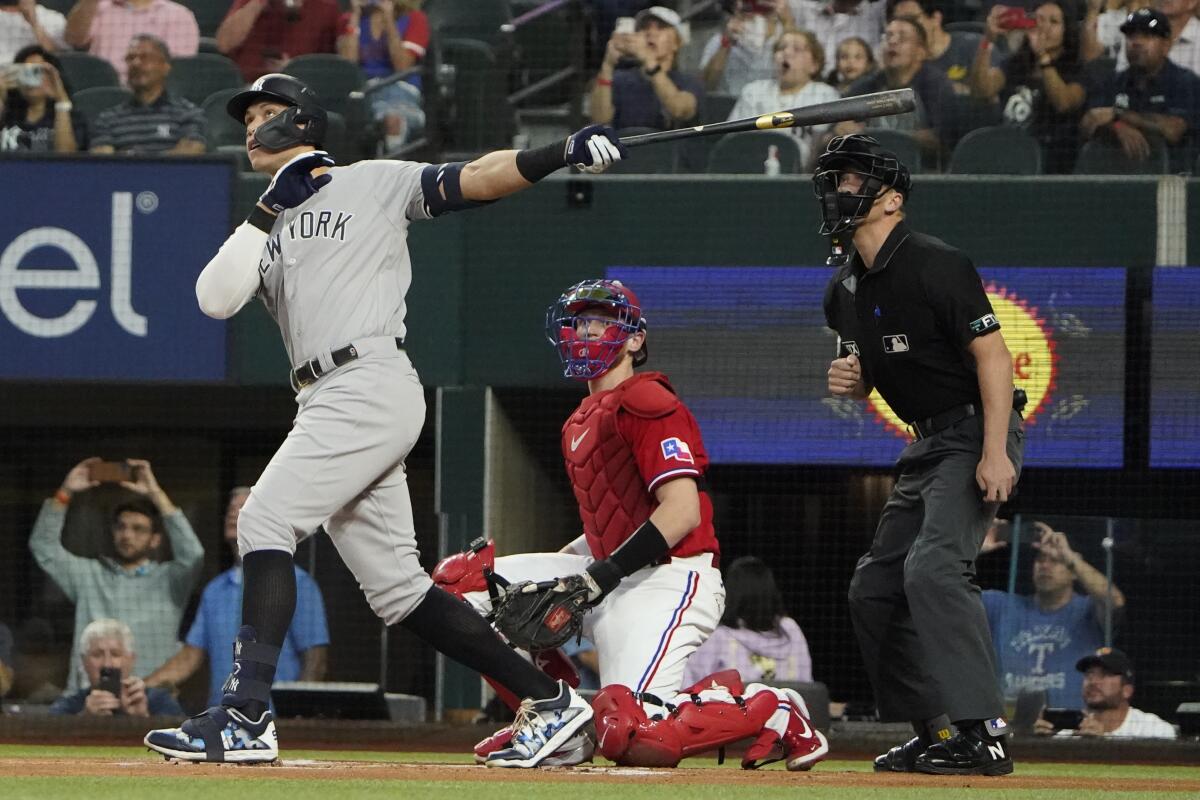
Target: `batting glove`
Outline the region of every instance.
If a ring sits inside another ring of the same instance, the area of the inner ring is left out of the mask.
[[[582,171],[595,174],[603,172],[627,155],[627,150],[610,126],[595,124],[585,127],[568,137],[565,148],[564,159],[568,165],[577,167]]]
[[[295,156],[281,167],[276,173],[267,189],[260,198],[260,202],[277,213],[287,209],[299,206],[332,180],[332,176],[325,174],[314,178],[312,171],[320,167],[333,167],[335,162],[326,151],[317,150]]]

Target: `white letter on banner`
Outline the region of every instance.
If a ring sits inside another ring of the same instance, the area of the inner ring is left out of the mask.
[[[93,300],[79,300],[62,316],[48,319],[34,315],[22,306],[17,295],[18,289],[98,289],[100,285],[99,271],[93,255],[88,246],[78,236],[64,229],[52,227],[40,227],[25,232],[12,241],[0,257],[0,309],[18,330],[32,336],[50,338],[70,335],[87,323],[98,304]],[[54,247],[66,253],[73,261],[74,269],[19,269],[20,262],[28,253],[40,247]]]
[[[132,226],[131,222],[132,196],[130,192],[115,192],[112,196],[112,219],[111,308],[115,319],[124,330],[133,336],[147,336],[147,317],[138,314],[131,306],[131,295],[132,266],[131,262],[132,240]]]

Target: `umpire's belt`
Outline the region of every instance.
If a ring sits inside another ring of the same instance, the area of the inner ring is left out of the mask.
[[[929,418],[915,421],[909,424],[910,429],[917,439],[927,438],[955,425],[964,420],[982,413],[982,409],[974,404],[969,403],[953,407]],[[1012,408],[1020,412],[1024,409],[1026,402],[1026,394],[1021,388],[1014,389]]]
[[[372,337],[338,348],[311,360],[294,369],[290,374],[290,381],[293,389],[297,391],[315,382],[324,375],[370,352],[376,352],[382,349],[404,349],[404,340],[399,337]]]

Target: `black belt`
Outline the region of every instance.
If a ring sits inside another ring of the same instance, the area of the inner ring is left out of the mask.
[[[302,388],[313,383],[325,374],[358,358],[359,354],[353,343],[344,347],[331,351],[330,356],[333,366],[330,370],[324,370],[319,362],[319,359],[313,359],[292,371],[290,376],[293,387]],[[404,350],[404,341],[399,337],[394,337],[397,349]]]
[[[981,409],[974,404],[969,403],[953,407],[928,418],[912,422],[908,425],[917,439],[923,439],[936,434],[968,418],[981,413]],[[1013,394],[1012,409],[1022,412],[1026,404],[1026,394],[1023,389],[1015,388]]]

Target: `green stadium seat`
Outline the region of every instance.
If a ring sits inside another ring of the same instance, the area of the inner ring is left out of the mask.
[[[448,114],[444,108],[442,121],[450,149],[458,153],[479,153],[510,145],[515,125],[514,112],[507,98],[507,75],[499,66],[498,56],[492,47],[479,40],[450,38],[435,42],[436,53],[434,57],[438,64],[453,66],[453,84],[450,88]]]
[[[1167,174],[1170,170],[1168,149],[1162,139],[1150,136],[1151,153],[1147,159],[1140,161],[1129,159],[1117,144],[1100,138],[1094,138],[1085,143],[1081,149],[1074,170],[1075,174],[1086,175],[1156,175]]]
[[[56,54],[62,65],[63,75],[72,94],[81,90],[100,86],[117,87],[121,85],[116,71],[107,60],[86,53],[69,51]]]
[[[910,133],[881,128],[867,128],[864,133],[878,140],[883,147],[894,152],[900,161],[909,168],[911,174],[916,174],[922,172],[922,154],[920,145],[914,136]]]
[[[90,128],[94,127],[95,121],[100,112],[124,102],[132,97],[132,93],[127,89],[115,86],[101,86],[88,88],[74,93],[72,97],[72,101],[76,110],[83,114]]]
[[[183,5],[191,10],[195,16],[199,27],[201,37],[214,37],[217,29],[232,6],[232,0],[181,0]]]
[[[731,112],[737,101],[737,97],[733,95],[717,93],[710,93],[705,96],[700,118],[702,124],[714,123],[728,120]]]
[[[678,147],[674,141],[649,145],[629,151],[629,155],[611,167],[605,174],[672,174],[677,171]],[[634,127],[617,131],[619,137],[624,138],[654,132],[658,129]]]
[[[1042,169],[1042,154],[1039,142],[1024,131],[1008,126],[994,126],[973,130],[961,139],[952,154],[948,171],[955,174],[994,175],[1039,175]]]
[[[777,146],[781,174],[796,174],[804,169],[801,146],[798,140],[790,134],[778,131],[751,131],[724,135],[716,144],[710,153],[707,168],[707,173],[763,174],[765,170],[764,163],[767,159],[770,145]]]
[[[215,92],[225,89],[239,88],[243,83],[241,73],[233,61],[222,55],[201,53],[194,56],[172,59],[172,67],[167,79],[167,87],[172,93],[184,97],[199,106]]]
[[[245,146],[245,127],[231,118],[226,111],[226,105],[231,97],[241,90],[236,88],[218,90],[204,100],[202,105],[207,121],[206,131],[209,152],[217,152],[222,145],[234,145]]]
[[[260,197],[266,190],[271,180],[270,176],[248,171],[244,171],[239,174],[235,190],[235,199],[236,211],[235,218],[243,218],[249,215]]]
[[[423,8],[428,17],[431,30],[434,38],[456,37],[476,39],[494,45],[507,37],[501,27],[512,20],[512,13],[508,0],[427,0]]]
[[[39,0],[38,4],[44,7],[59,12],[66,17],[76,4],[76,0]]]
[[[342,114],[346,113],[350,93],[360,91],[366,79],[359,66],[335,54],[307,54],[292,58],[286,65],[284,72],[302,81],[315,91],[323,106],[328,110]]]

